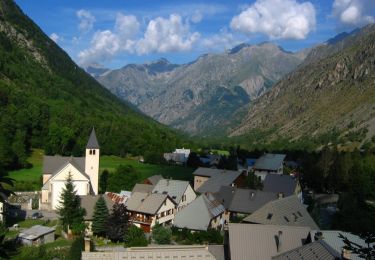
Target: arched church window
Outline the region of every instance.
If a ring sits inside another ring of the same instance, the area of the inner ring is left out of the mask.
[[[93,150],[93,155],[95,155],[96,150]]]
[[[92,150],[90,148],[89,153],[91,156],[92,154]]]

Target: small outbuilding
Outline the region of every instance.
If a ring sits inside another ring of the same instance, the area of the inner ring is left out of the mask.
[[[55,230],[54,228],[38,225],[36,225],[28,229],[23,230],[18,236],[18,238],[23,245],[40,245],[52,242],[55,240]]]

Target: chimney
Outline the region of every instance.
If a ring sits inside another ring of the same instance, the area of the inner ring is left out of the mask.
[[[91,250],[91,241],[89,237],[85,237],[84,240],[84,251],[86,252],[90,252]]]
[[[342,259],[346,260],[350,260],[351,258],[351,251],[343,248],[342,250],[342,254],[341,255]]]
[[[323,235],[322,232],[319,231],[315,233],[314,238],[315,241],[323,239]]]
[[[281,252],[282,240],[281,242],[282,238],[282,231],[278,231],[278,233],[279,234],[275,235],[276,246],[277,248],[277,252]]]

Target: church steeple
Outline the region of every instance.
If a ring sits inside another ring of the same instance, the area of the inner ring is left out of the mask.
[[[100,149],[100,148],[96,135],[94,127],[93,127],[87,144],[86,149]]]
[[[85,173],[90,177],[90,181],[93,193],[96,195],[98,194],[98,182],[99,168],[100,152],[100,148],[96,135],[94,127],[93,127],[86,147],[85,168]]]

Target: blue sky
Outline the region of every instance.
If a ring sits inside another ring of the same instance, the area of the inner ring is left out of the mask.
[[[173,0],[168,1],[146,0],[105,0],[40,0],[36,1],[24,0],[15,0],[21,9],[32,19],[79,64],[83,65],[95,62],[111,68],[118,68],[130,63],[144,63],[163,57],[175,63],[187,63],[205,53],[222,52],[242,42],[256,44],[265,41],[271,41],[290,51],[296,51],[322,42],[343,31],[347,31],[375,21],[375,0],[259,0],[245,1],[233,0],[229,1],[219,0],[191,1]]]

